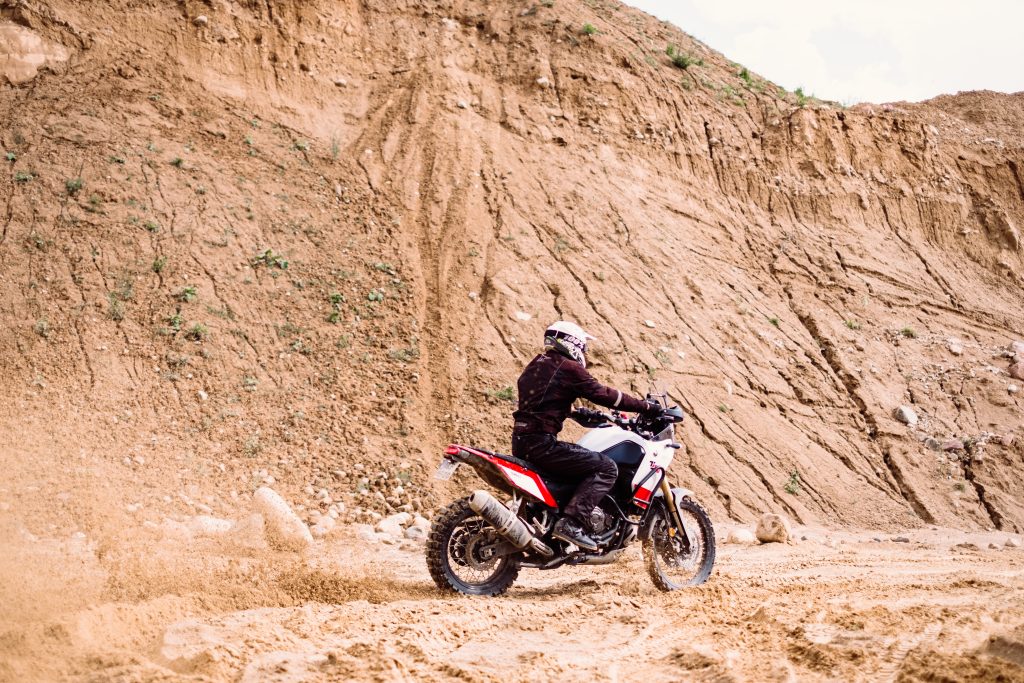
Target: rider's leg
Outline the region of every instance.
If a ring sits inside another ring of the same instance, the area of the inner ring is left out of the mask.
[[[538,466],[548,471],[562,475],[571,480],[581,479],[574,494],[562,512],[578,522],[585,528],[589,528],[592,511],[596,508],[601,500],[613,487],[618,473],[616,463],[606,456],[573,443],[557,442],[554,447],[538,459],[534,459]]]
[[[579,482],[575,494],[562,512],[587,528],[590,524],[591,513],[603,497],[613,486],[617,476],[617,466],[609,457],[572,443],[560,442],[550,435],[515,437],[513,441],[513,452],[516,456],[530,461],[543,471],[561,479]]]

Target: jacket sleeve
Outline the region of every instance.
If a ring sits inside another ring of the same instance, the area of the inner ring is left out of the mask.
[[[604,407],[632,412],[642,412],[646,406],[644,402],[619,390],[600,384],[582,365],[568,360],[563,366],[569,375],[572,388],[579,396]]]

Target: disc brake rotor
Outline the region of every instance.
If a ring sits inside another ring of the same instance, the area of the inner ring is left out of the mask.
[[[494,554],[493,543],[493,539],[489,538],[489,534],[475,534],[467,540],[465,548],[465,555],[464,559],[467,565],[476,570],[487,570],[493,567],[498,560],[498,556]]]

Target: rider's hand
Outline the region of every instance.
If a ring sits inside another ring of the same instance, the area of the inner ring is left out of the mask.
[[[655,418],[659,417],[664,413],[664,409],[661,404],[650,400],[643,401],[645,408],[640,412],[644,417],[651,418]]]

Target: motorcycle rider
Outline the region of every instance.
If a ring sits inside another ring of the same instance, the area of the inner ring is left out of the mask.
[[[531,462],[547,473],[573,480],[582,479],[570,501],[563,510],[564,517],[555,524],[552,536],[587,550],[598,550],[598,545],[587,533],[592,512],[617,479],[617,465],[608,457],[575,444],[555,439],[576,400],[581,397],[604,407],[653,416],[663,411],[659,404],[633,397],[619,390],[602,385],[586,370],[586,350],[588,341],[595,339],[578,325],[567,321],[557,321],[544,332],[544,351],[528,364],[518,380],[518,409],[513,413],[512,456]]]

